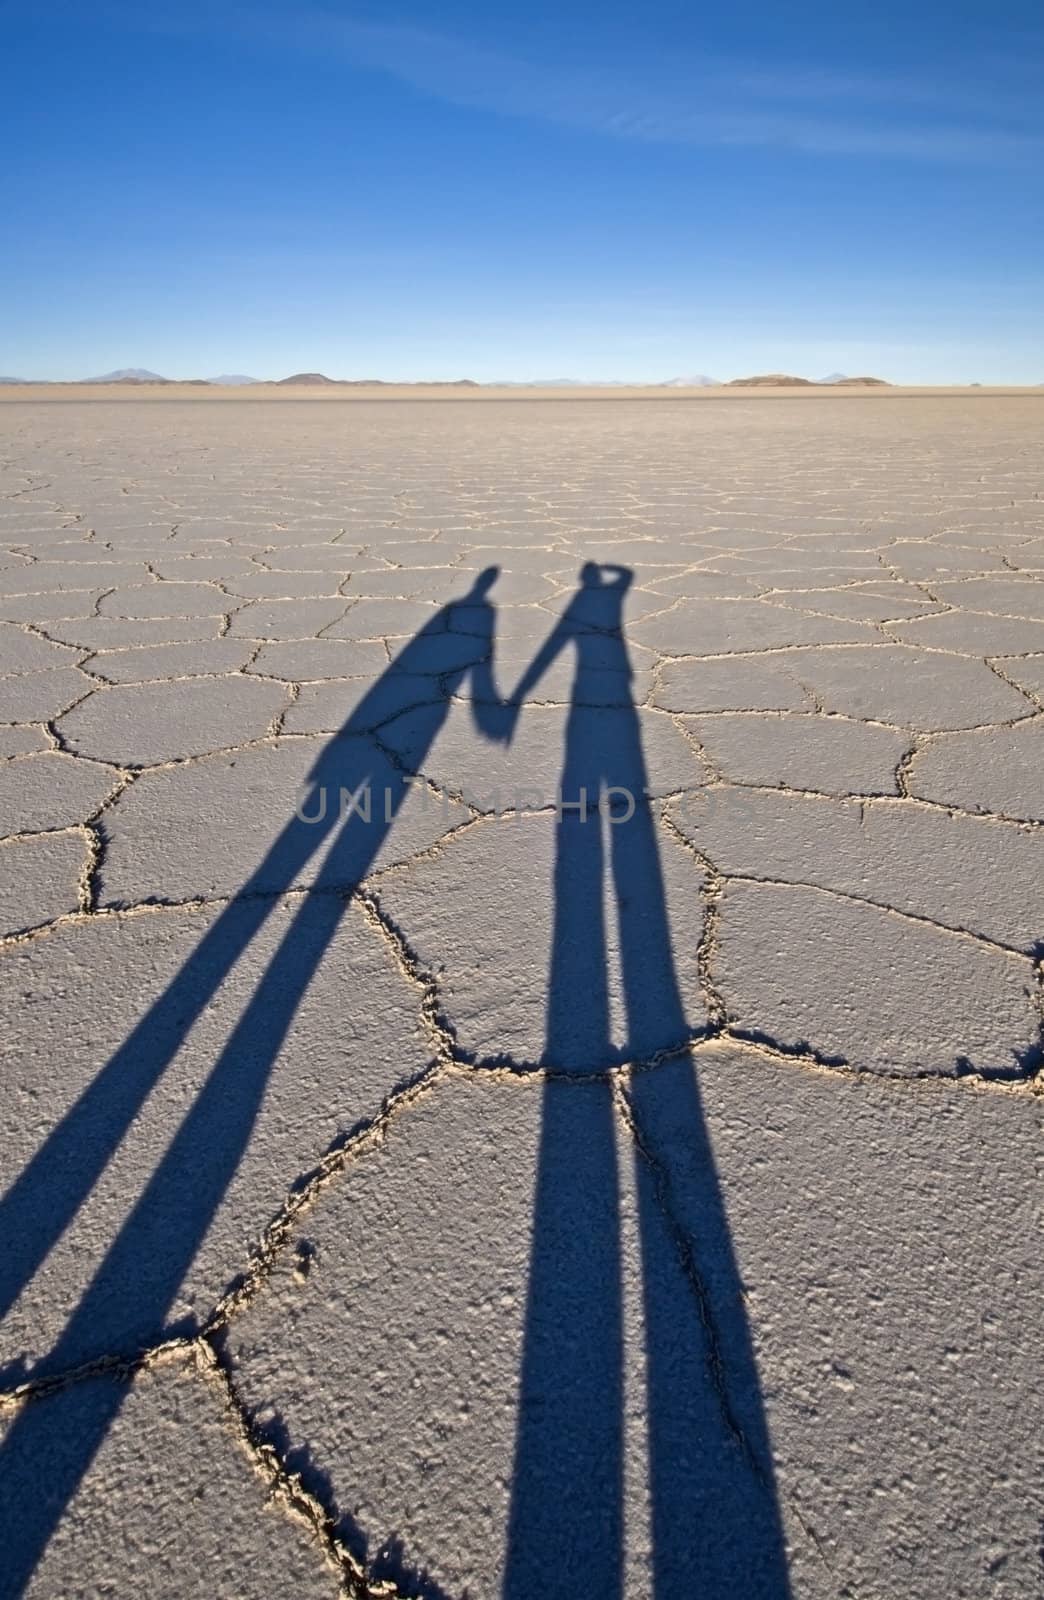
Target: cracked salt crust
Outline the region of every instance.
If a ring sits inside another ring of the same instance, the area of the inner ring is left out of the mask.
[[[501,567],[495,672],[512,683],[569,599],[582,559],[623,562],[637,570],[624,612],[634,680],[585,674],[585,706],[639,704],[679,972],[765,1395],[794,1592],[835,1595],[842,1577],[870,1590],[1021,1597],[1032,1583],[1032,1373],[1031,1164],[1042,1011],[1038,780],[1044,515],[1032,471],[1033,403],[908,402],[868,411],[745,408],[742,422],[691,408],[354,408],[351,442],[319,407],[289,439],[258,408],[207,414],[211,448],[201,470],[197,412],[4,407],[8,444],[0,484],[1,967],[11,997],[4,1074],[21,1073],[4,1119],[11,1174],[57,1129],[57,1119],[258,865],[326,740],[414,631],[489,564]],[[542,1069],[554,818],[422,810],[418,793],[359,887],[278,1058],[247,1153],[175,1304],[139,1328],[112,1304],[35,1370],[201,1084],[283,929],[308,901],[287,882],[262,886],[262,932],[154,1089],[86,1206],[15,1304],[0,1410],[76,1404],[76,1394],[181,1360],[191,1436],[244,1452],[256,1478],[230,1523],[203,1513],[196,1547],[234,1552],[237,1593],[318,1592],[392,1596],[423,1580],[477,1596],[498,1593],[539,1096],[611,1094],[617,1142],[650,1172],[682,1272],[671,1287],[682,1320],[714,1292],[714,1264],[700,1259],[699,1160],[676,1094],[685,1039],[621,1036],[618,1056]],[[573,683],[563,660],[537,688],[508,755],[468,735],[467,684],[424,766],[431,801],[520,772],[554,781]],[[487,652],[468,607],[455,609],[431,677],[400,674],[374,721],[373,762],[401,775],[415,708],[445,700],[451,674]],[[649,1592],[633,1196],[624,1200],[629,1343],[628,1597]],[[463,1351],[507,1271],[514,1295],[464,1380],[444,1352],[418,1366],[405,1335],[464,1318]],[[87,1476],[40,1576],[54,1587],[69,1548],[102,1585],[115,1576]],[[711,1441],[734,1373],[727,1341],[698,1358],[715,1401],[689,1433]],[[129,1399],[105,1449],[125,1453],[167,1425]],[[254,1559],[282,1514],[312,1552],[274,1571]],[[110,1507],[124,1528],[142,1517],[142,1469],[131,1464]],[[148,1515],[162,1519],[178,1480],[165,1464]],[[579,1063],[597,1068],[585,1084],[560,1082]],[[963,1219],[942,1244],[939,1218]]]
[[[39,1400],[23,1417],[50,1412],[63,1427],[74,1431],[113,1388],[127,1388],[127,1399],[97,1457],[85,1475],[69,1514],[54,1537],[25,1593],[32,1600],[59,1593],[104,1593],[117,1585],[122,1594],[140,1593],[172,1600],[211,1600],[215,1596],[249,1600],[292,1594],[306,1600],[334,1600],[340,1591],[339,1576],[298,1516],[288,1516],[269,1494],[222,1415],[222,1407],[187,1364],[166,1362],[141,1373],[135,1380],[98,1376]],[[13,1430],[13,1419],[0,1417],[0,1441]]]

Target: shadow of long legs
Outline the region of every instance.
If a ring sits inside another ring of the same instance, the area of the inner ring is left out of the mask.
[[[43,1142],[0,1201],[0,1235],[5,1241],[4,1259],[0,1265],[0,1318],[5,1314],[86,1199],[114,1151],[187,1036],[190,1029],[278,903],[276,894],[256,890],[254,880],[278,874],[289,885],[328,836],[328,828],[294,822],[284,830],[259,874],[246,885],[242,895],[222,911],[166,989]]]
[[[785,1550],[759,1383],[729,1229],[692,1063],[684,1058],[632,1079],[631,1108],[640,1136],[684,1129],[685,1200],[673,1191],[669,1172],[653,1169],[640,1154],[635,1161],[641,1247],[643,1312],[645,1329],[652,1571],[651,1594],[661,1600],[691,1593],[717,1600],[786,1600],[790,1593]]]
[[[87,1340],[124,1351],[144,1346],[164,1320],[246,1149],[271,1070],[304,993],[343,917],[346,900],[322,881],[339,881],[349,869],[348,821],[313,891],[307,894],[203,1086],[142,1193],[113,1242],[49,1357],[49,1365],[59,1370],[76,1363]],[[121,1387],[99,1386],[89,1410],[81,1413],[75,1430],[65,1431],[60,1414],[48,1407],[26,1406],[10,1429],[0,1452],[1,1504],[8,1529],[2,1594],[18,1594],[31,1575],[64,1508],[101,1443],[123,1399]],[[46,1498],[37,1495],[34,1478],[37,1459],[47,1459],[49,1475]]]
[[[587,1594],[608,1600],[620,1594],[623,1537],[622,1494],[623,1360],[617,1174],[612,1089],[604,1080],[573,1084],[550,1079],[542,1094],[542,1123],[534,1202],[534,1223],[504,1594],[506,1600],[553,1600]]]
[[[660,1155],[656,1169],[638,1149],[635,1154],[646,1356],[653,1596],[666,1600],[691,1591],[695,1577],[702,1595],[740,1600],[784,1600],[790,1590],[760,1390],[730,1231],[692,1062],[680,1057],[658,1069],[632,1074],[629,1096],[637,1134],[643,1148],[664,1125],[681,1132],[685,1158],[684,1218],[677,1214],[683,1199],[672,1191],[669,1156]],[[684,1015],[673,962],[661,863],[651,807],[642,803],[628,821],[610,828],[624,996],[636,1057],[645,1053],[638,1045],[684,1037]],[[645,772],[639,744],[629,752],[635,778]]]
[[[514,1480],[504,1600],[592,1593],[609,1600],[619,1592],[622,1548],[622,1315],[620,1295],[618,1181],[611,1086],[602,1079],[579,1085],[548,1079],[543,1090]],[[610,1036],[602,888],[603,852],[599,819],[566,815],[557,829],[552,977],[548,1000],[547,1059],[554,1064],[603,1056]]]
[[[565,799],[600,797],[601,813],[585,822],[564,814],[557,829],[554,920],[545,1060],[581,1081],[548,1081],[544,1092],[510,1524],[503,1592],[506,1600],[546,1600],[580,1594],[619,1596],[623,1583],[622,1278],[612,1088],[604,1073],[622,1058],[639,1061],[683,1045],[689,1035],[674,965],[663,875],[636,708],[625,702],[611,723],[584,708],[595,673],[609,671],[618,688],[632,681],[622,631],[622,603],[631,575],[617,568],[607,584],[590,565],[574,602],[521,681],[519,696],[568,644],[578,655],[574,699],[567,725],[562,788]],[[634,1154],[646,1357],[650,1562],[649,1592],[659,1600],[785,1600],[789,1589],[761,1400],[728,1226],[694,1077],[685,1060],[632,1074],[631,1109],[643,1148]],[[608,946],[603,905],[607,837],[628,1037],[624,1051],[613,1050],[609,1029]],[[688,1176],[684,1219],[676,1216],[667,1172],[646,1156],[645,1120],[681,1132]],[[582,1074],[600,1068],[602,1076],[584,1084]]]

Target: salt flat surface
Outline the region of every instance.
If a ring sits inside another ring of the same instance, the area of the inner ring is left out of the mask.
[[[5,1519],[0,1595],[551,1597],[1026,1597],[1040,1591],[1040,1075],[1044,857],[1044,544],[1039,397],[1008,397],[555,401],[69,399],[0,407],[0,1001],[2,1028],[0,1499]]]

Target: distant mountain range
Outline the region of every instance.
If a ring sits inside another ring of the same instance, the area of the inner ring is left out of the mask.
[[[722,387],[744,387],[889,386],[887,380],[870,376],[851,377],[836,371],[818,380],[782,373],[759,374],[722,381],[703,374],[680,376],[652,383],[637,383],[633,380],[599,380],[564,378],[536,380],[502,380],[480,385],[472,379],[434,380],[406,383],[405,387],[430,388],[514,388],[537,389],[628,388],[689,389]],[[302,371],[279,380],[259,379],[243,374],[223,374],[210,379],[171,379],[145,368],[121,368],[95,377],[72,381],[88,385],[172,385],[243,387],[249,386],[338,387],[396,387],[396,381],[373,378],[334,379],[320,372]],[[0,385],[23,385],[39,381],[10,376],[0,378]]]
[[[117,369],[103,375],[78,381],[91,384],[132,383],[168,383],[173,381],[146,369],[128,368],[126,369]]]
[[[118,366],[114,373],[102,373],[100,378],[81,378],[77,380],[83,384],[222,384],[227,387],[239,387],[243,384],[257,384],[259,378],[247,378],[244,373],[223,373],[220,378],[165,378],[159,373],[152,373],[147,366]]]
[[[180,385],[238,387],[249,386],[307,386],[352,387],[395,386],[397,381],[373,378],[335,379],[318,372],[299,372],[280,380],[261,379],[241,374],[224,374],[209,379],[189,378],[171,379],[148,369],[125,368],[84,379],[72,380],[40,380],[0,375],[0,385],[59,384],[67,381],[82,385]],[[479,387],[476,381],[464,378],[456,380],[432,380],[409,383],[408,387]]]
[[[390,387],[399,386],[395,380],[385,380],[373,378],[349,379],[333,379],[319,372],[301,372],[280,380],[263,380],[276,386],[361,387]],[[409,387],[450,388],[463,387],[476,388],[481,386],[474,380],[464,378],[456,380],[416,380],[403,385]]]

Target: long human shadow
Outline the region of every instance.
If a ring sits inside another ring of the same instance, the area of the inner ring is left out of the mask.
[[[575,650],[576,670],[567,727],[554,871],[554,918],[544,1062],[559,1071],[545,1080],[503,1600],[620,1596],[625,1588],[625,1409],[634,1410],[634,1394],[626,1394],[621,1209],[613,1090],[605,1068],[680,1045],[690,1036],[674,967],[662,872],[622,617],[631,571],[587,563],[576,595],[514,691],[512,714],[562,650]],[[656,1172],[636,1149],[635,1181],[642,1276],[651,1555],[639,1591],[663,1600],[785,1600],[789,1587],[766,1426],[734,1252],[695,1077],[687,1060],[632,1075],[631,1103],[636,1125],[675,1129],[686,1148],[686,1231],[670,1226]],[[623,1051],[612,1046],[605,875],[612,888],[627,1037]],[[590,811],[577,811],[583,790]]]
[[[246,1148],[270,1074],[298,1006],[346,910],[348,892],[364,878],[394,823],[416,771],[444,723],[453,697],[471,679],[473,716],[483,734],[501,738],[492,673],[494,609],[487,596],[499,570],[489,567],[460,598],[442,607],[406,645],[321,753],[309,777],[310,792],[240,892],[218,915],[180,970],[47,1138],[0,1202],[0,1237],[5,1242],[0,1278],[2,1316],[77,1213],[192,1026],[288,889],[326,841],[330,848],[195,1100],[108,1250],[53,1348],[31,1375],[61,1372],[110,1351],[125,1356],[147,1347],[163,1332],[175,1298]],[[0,1597],[21,1595],[62,1514],[122,1405],[126,1386],[112,1381],[80,1385],[74,1428],[66,1426],[60,1405],[30,1403],[18,1414],[0,1449],[0,1524],[4,1529]],[[413,760],[403,772],[368,734],[405,706],[415,707]],[[468,632],[448,631],[456,607],[464,607]],[[357,797],[355,806],[340,804],[341,794]]]

